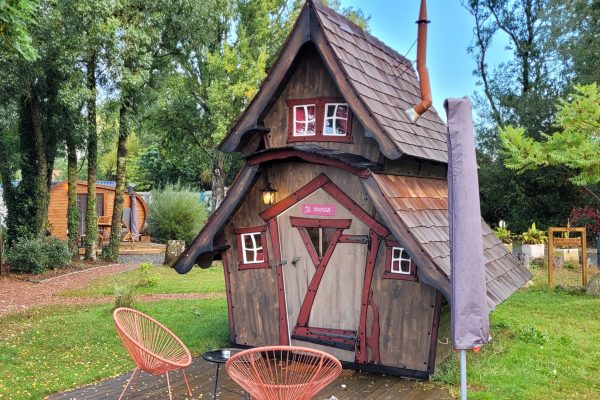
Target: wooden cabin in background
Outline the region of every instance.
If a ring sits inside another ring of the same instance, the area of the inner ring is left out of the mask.
[[[419,83],[411,62],[348,20],[313,0],[307,1],[293,29],[260,90],[220,145],[220,151],[242,153],[247,159],[221,206],[174,265],[178,272],[186,273],[196,264],[206,268],[215,258],[223,261],[227,295],[230,337],[232,343],[247,346],[287,344],[318,348],[335,355],[346,367],[425,379],[450,352],[449,304],[451,299],[448,217],[446,126],[433,108],[427,111],[413,124],[403,112],[420,101]],[[530,274],[506,249],[484,222],[483,226],[489,306],[496,306],[529,280]]]
[[[63,240],[67,240],[67,207],[68,203],[67,192],[68,185],[66,181],[53,183],[50,190],[50,196],[48,212],[48,216],[49,228],[51,235]],[[115,186],[103,184],[96,184],[97,210],[100,222],[100,228],[107,230],[107,234],[110,229],[106,227],[112,219],[115,191]],[[138,233],[144,226],[148,212],[148,207],[146,203],[138,193],[132,192],[131,197],[126,190],[124,194],[124,219],[126,218],[127,210],[131,210],[132,206],[132,199],[135,199],[138,224]],[[80,213],[79,232],[80,236],[84,234],[85,230],[85,215],[87,208],[87,181],[77,181],[77,200]]]

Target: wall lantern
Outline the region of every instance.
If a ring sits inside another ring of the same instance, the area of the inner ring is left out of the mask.
[[[268,175],[269,174],[265,174],[265,185],[263,189],[262,190],[262,196],[264,205],[268,206],[273,205],[276,201],[276,195],[277,191],[269,180]]]

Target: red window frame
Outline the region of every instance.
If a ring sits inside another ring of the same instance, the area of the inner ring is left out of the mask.
[[[416,266],[414,262],[411,257],[410,266],[410,273],[406,274],[402,273],[392,272],[392,253],[394,248],[401,248],[405,251],[407,250],[396,241],[385,241],[385,271],[383,275],[383,279],[392,279],[408,281],[417,281]]]
[[[237,228],[233,230],[236,236],[237,244],[238,266],[238,270],[243,270],[267,268],[271,268],[269,263],[267,239],[266,233],[267,229],[265,224],[263,226],[244,228]],[[263,261],[250,263],[244,262],[244,248],[242,238],[243,234],[260,234],[261,245],[262,247]]]
[[[288,113],[288,135],[287,142],[330,142],[353,143],[352,134],[352,123],[353,115],[349,106],[343,98],[337,97],[313,97],[315,98],[297,99],[287,99]],[[325,122],[325,108],[327,104],[339,104],[341,103],[348,105],[347,128],[346,135],[324,135],[323,131]],[[294,136],[294,107],[301,105],[315,105],[315,135],[298,136]]]

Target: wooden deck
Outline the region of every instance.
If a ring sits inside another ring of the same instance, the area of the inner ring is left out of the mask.
[[[122,242],[119,249],[119,255],[129,255],[152,254],[164,254],[166,249],[166,245],[157,243],[137,242]],[[85,255],[85,247],[79,247],[79,255]],[[101,248],[97,248],[97,253],[100,254],[102,250]]]
[[[387,399],[412,400],[451,400],[450,395],[429,382],[417,381],[393,377],[377,375],[348,370],[344,370],[341,376],[316,396],[315,399],[330,399],[333,395],[340,400],[383,400]],[[131,373],[123,375],[67,392],[51,396],[48,400],[84,400],[117,399]],[[215,364],[208,363],[200,357],[196,357],[191,367],[185,370],[189,380],[194,399],[213,400],[211,395],[215,371]],[[148,374],[142,374],[136,393],[129,388],[123,399],[161,399],[168,398],[168,392],[164,376],[155,377]],[[223,366],[220,366],[219,386],[223,386],[217,392],[217,400],[236,400],[243,399],[241,388],[227,376]],[[183,378],[179,372],[175,372],[170,377],[173,393],[173,399],[188,399]]]

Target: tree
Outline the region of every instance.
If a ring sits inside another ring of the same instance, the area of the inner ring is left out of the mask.
[[[566,219],[573,205],[584,201],[583,191],[572,187],[565,172],[551,166],[538,170],[529,170],[517,175],[515,171],[507,169],[502,161],[505,155],[500,152],[499,128],[509,125],[518,125],[524,128],[526,136],[537,140],[541,139],[540,131],[551,133],[556,130],[554,123],[555,103],[564,91],[567,83],[564,79],[559,79],[562,69],[556,46],[550,46],[552,22],[548,15],[552,0],[469,0],[462,3],[473,16],[475,24],[472,43],[468,50],[473,55],[476,67],[474,73],[479,79],[481,92],[476,94],[474,103],[479,117],[476,128],[482,211],[483,218],[490,221],[506,220],[516,229],[524,228],[534,222],[542,226]],[[489,50],[501,34],[509,41],[506,50],[510,53],[509,60],[494,66],[488,64]]]
[[[505,156],[504,163],[508,168],[519,172],[549,166],[558,167],[568,171],[572,175],[570,179],[573,184],[583,187],[600,202],[600,196],[592,191],[588,186],[600,183],[600,94],[596,83],[586,86],[575,86],[575,92],[565,100],[561,99],[557,105],[556,118],[556,124],[559,130],[551,135],[543,133],[544,141],[538,141],[526,136],[524,127],[507,126],[501,129],[500,136],[503,152]]]
[[[0,2],[0,56],[4,53],[15,53],[29,61],[33,61],[37,56],[37,52],[33,45],[30,30],[32,26],[36,24],[36,15],[38,11],[38,2],[34,0],[8,0]]]

